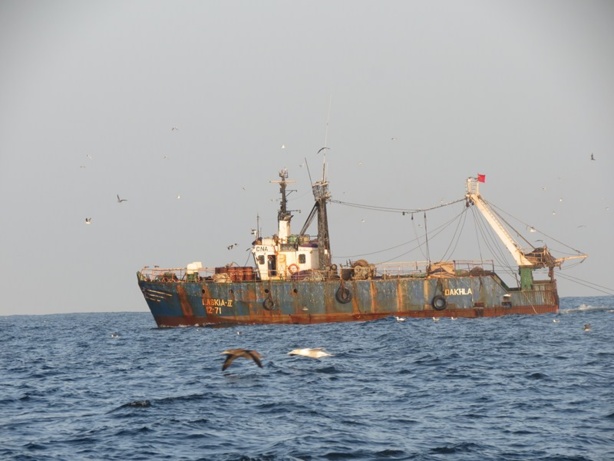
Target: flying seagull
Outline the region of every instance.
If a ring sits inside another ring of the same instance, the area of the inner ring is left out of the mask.
[[[597,160],[594,158],[594,154],[592,153],[591,153],[591,160],[594,160],[592,161]]]
[[[236,358],[242,357],[244,358],[251,359],[262,369],[261,356],[256,350],[238,349],[230,349],[222,352],[222,354],[226,355],[226,359],[222,367],[222,371],[226,370]]]
[[[313,358],[315,359],[327,356],[332,356],[322,348],[302,348],[300,349],[295,349],[289,352],[288,351],[288,355],[295,355]]]
[[[85,224],[91,224],[92,220],[92,218],[85,218]]]
[[[121,196],[117,195],[117,199],[118,203],[121,203],[127,201],[127,199],[123,199],[119,197]]]

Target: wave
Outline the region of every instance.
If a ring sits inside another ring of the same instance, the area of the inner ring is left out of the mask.
[[[588,304],[581,304],[580,306],[571,308],[560,309],[560,314],[566,314],[584,312],[609,312],[614,313],[614,309],[610,306],[595,306]]]

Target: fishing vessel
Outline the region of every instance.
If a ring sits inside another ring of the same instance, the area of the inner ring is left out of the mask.
[[[291,227],[293,215],[288,209],[288,173],[286,169],[279,171],[279,180],[270,181],[279,184],[280,204],[277,216],[277,233],[264,238],[256,228],[251,246],[252,265],[240,266],[234,263],[209,266],[198,261],[174,268],[146,267],[137,272],[138,284],[158,327],[264,324],[309,324],[329,322],[367,321],[390,317],[462,317],[469,318],[524,314],[558,313],[559,301],[555,271],[566,259],[584,259],[587,255],[579,253],[559,258],[554,257],[546,245],[536,247],[527,243],[528,249],[523,248],[513,237],[505,220],[481,195],[479,188],[484,179],[483,175],[467,178],[465,195],[457,201],[467,208],[475,208],[512,256],[517,269],[514,285],[505,281],[495,270],[495,263],[491,260],[454,260],[373,263],[365,259],[348,260],[343,263],[335,263],[332,256],[327,207],[331,197],[325,173],[312,186],[315,202],[301,230],[295,233]],[[318,228],[313,237],[308,232],[313,223]]]

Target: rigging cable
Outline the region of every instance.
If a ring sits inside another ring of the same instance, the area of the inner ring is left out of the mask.
[[[614,295],[614,290],[588,281],[579,279],[559,272],[558,277],[592,289],[603,293],[609,295]]]
[[[475,212],[472,207],[472,212],[474,220],[474,227],[476,236],[476,240],[478,248],[480,259],[482,262],[484,259],[482,253],[481,242],[479,237],[478,228],[476,221],[477,219],[475,215]]]
[[[581,251],[570,246],[541,231],[539,231],[540,234],[557,243],[562,245],[566,248],[574,251],[578,254],[583,254]],[[519,219],[492,204],[490,205],[498,210],[503,213],[504,213],[527,227],[535,229],[535,227],[523,222]],[[516,231],[515,231],[526,242],[533,247],[533,246]]]
[[[493,230],[490,226],[485,224],[485,218],[480,214],[475,215],[477,211],[473,210],[476,225],[488,250],[492,253],[494,259],[505,272],[517,281],[517,276],[514,270],[511,266],[506,258],[505,254],[502,250],[500,242],[495,236]]]
[[[402,215],[410,214],[413,227],[416,237],[413,239],[408,241],[385,249],[367,253],[357,254],[349,256],[336,256],[339,258],[347,258],[367,256],[385,252],[400,247],[416,242],[418,246],[411,249],[385,261],[388,262],[412,252],[417,249],[420,249],[423,257],[428,259],[422,250],[421,233],[419,233],[412,213],[407,211],[401,211]],[[460,216],[463,212],[462,211],[459,215],[454,217],[447,222],[435,228],[431,233],[431,239],[437,236],[448,226]],[[432,210],[464,201],[465,200],[458,200],[439,206],[424,210]],[[349,204],[345,202],[337,201],[333,202],[339,205],[352,206],[356,204]]]
[[[375,206],[358,204],[336,200],[329,200],[330,203],[334,203],[339,204],[346,206],[377,211],[396,213],[409,214],[430,211],[448,206],[457,203],[465,201],[465,198],[445,203],[427,208],[417,209],[398,208]]]
[[[442,224],[429,233],[432,240],[440,234],[453,222],[457,220],[464,212],[463,210],[460,214],[454,217],[448,221]],[[423,257],[427,260],[431,261],[430,260],[427,255],[425,255],[420,242],[420,238],[413,219],[413,214],[412,219],[414,231],[417,236],[415,240],[418,242],[418,249],[420,249]],[[389,262],[401,257],[412,252],[415,248],[409,250],[383,262]],[[427,244],[428,247],[428,241]]]
[[[425,244],[427,255],[427,260],[430,264],[431,261],[430,256],[429,246],[428,239],[427,218],[426,211],[423,214],[424,223],[425,237]]]
[[[445,260],[453,255],[460,240],[460,237],[465,224],[467,215],[465,207],[461,213],[455,218],[456,222],[456,228],[448,246],[448,247],[443,254],[442,260]]]
[[[412,212],[411,219],[412,223],[412,227],[416,236],[416,240],[418,244],[418,248],[424,259],[424,260],[428,260],[428,258],[424,251],[420,238],[420,235],[416,226],[416,223],[414,219],[413,213]]]

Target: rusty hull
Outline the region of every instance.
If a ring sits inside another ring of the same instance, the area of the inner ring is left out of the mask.
[[[158,327],[261,324],[310,324],[332,322],[371,321],[391,316],[425,318],[429,317],[460,317],[467,318],[554,313],[558,312],[558,299],[555,281],[535,281],[531,290],[510,289],[494,274],[477,276],[459,276],[445,279],[402,277],[392,279],[308,281],[248,281],[225,283],[216,283],[210,280],[189,282],[185,281],[149,281],[139,276],[139,285]],[[339,296],[339,289],[346,289],[350,296]]]

